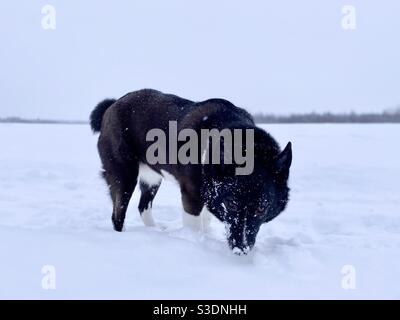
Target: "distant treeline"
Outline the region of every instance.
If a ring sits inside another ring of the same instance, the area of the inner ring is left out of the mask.
[[[400,107],[395,109],[378,113],[353,113],[355,112],[347,113],[332,113],[328,112],[324,113],[309,113],[285,115],[278,115],[258,113],[254,114],[254,118],[257,123],[400,123]],[[85,121],[50,120],[44,119],[27,119],[16,117],[10,117],[6,118],[0,118],[0,123],[28,123],[51,124],[86,124],[89,122]]]
[[[282,115],[264,114],[260,113],[254,114],[255,121],[259,123],[400,123],[400,109],[393,111],[385,111],[381,113],[363,113],[361,114],[352,112],[350,113],[336,114],[328,112],[324,113],[308,113],[300,114]]]
[[[77,120],[78,121],[73,120],[69,121],[70,120],[59,120],[39,119],[26,119],[18,117],[9,117],[5,118],[0,118],[0,123],[17,123],[38,124],[85,124],[89,123],[87,121],[83,121]]]

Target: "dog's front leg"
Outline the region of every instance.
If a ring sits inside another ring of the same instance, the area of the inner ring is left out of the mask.
[[[189,192],[185,190],[181,190],[182,194],[182,200],[184,211],[182,219],[183,223],[183,226],[191,229],[196,232],[203,231],[205,226],[203,224],[202,218],[200,214],[203,208],[203,203],[200,198],[200,192]]]

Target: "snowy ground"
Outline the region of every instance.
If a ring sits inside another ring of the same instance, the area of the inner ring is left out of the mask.
[[[177,187],[165,180],[155,201],[154,216],[167,229],[143,227],[137,209],[138,193],[129,207],[126,233],[112,232],[110,218],[111,206],[105,186],[98,173],[100,166],[96,149],[96,138],[85,125],[38,125],[0,124],[0,298],[132,298],[191,299],[237,298],[244,299],[298,298],[400,298],[400,190],[398,182],[400,176],[399,125],[270,125],[266,126],[282,145],[292,140],[294,157],[290,183],[292,191],[288,209],[279,217],[261,229],[253,254],[245,257],[234,256],[225,245],[222,226],[214,219],[210,233],[195,234],[181,228],[181,206]],[[56,273],[56,290],[42,289],[43,265],[54,266]],[[355,289],[342,288],[343,278],[352,274],[342,274],[343,265],[351,265],[355,272]]]

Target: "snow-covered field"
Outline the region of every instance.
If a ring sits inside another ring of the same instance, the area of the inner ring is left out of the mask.
[[[136,192],[128,212],[126,231],[118,234],[112,230],[110,218],[111,206],[105,185],[99,176],[100,164],[96,148],[97,136],[93,136],[87,125],[40,125],[0,124],[0,298],[36,298],[43,299],[72,298],[207,299],[344,298],[400,298],[400,176],[399,125],[269,125],[264,127],[283,145],[292,140],[294,157],[291,173],[291,200],[287,210],[260,231],[254,252],[248,256],[234,256],[225,245],[222,226],[214,218],[209,233],[197,234],[181,228],[180,216],[182,212],[178,187],[165,180],[154,202],[154,215],[161,227],[149,228],[143,226],[137,210],[138,196]],[[46,264],[54,267],[56,288],[47,290],[42,287],[43,274],[42,269]]]

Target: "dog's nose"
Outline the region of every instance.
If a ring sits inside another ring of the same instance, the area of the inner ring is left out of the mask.
[[[240,256],[241,255],[247,255],[250,251],[251,250],[250,246],[246,246],[242,247],[234,247],[232,250],[233,253]]]

